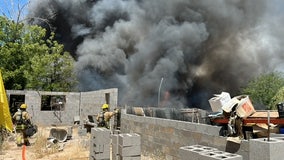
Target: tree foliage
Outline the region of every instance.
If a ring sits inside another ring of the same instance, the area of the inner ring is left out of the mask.
[[[270,105],[269,105],[271,109],[277,109],[277,106],[276,105],[281,102],[284,102],[284,87],[281,87],[271,100]]]
[[[76,82],[73,71],[73,60],[68,52],[64,52],[63,45],[57,43],[53,38],[54,34],[46,39],[46,30],[38,26],[26,25],[22,23],[16,23],[4,17],[0,17],[0,68],[3,73],[3,78],[6,89],[13,89],[15,90],[30,89],[52,91],[70,91]]]
[[[249,82],[249,83],[246,88],[245,87],[242,91],[243,94],[246,94],[250,96],[250,98],[254,104],[265,106],[267,107],[264,109],[274,109],[273,102],[272,104],[273,98],[276,95],[280,88],[282,88],[284,85],[284,80],[283,75],[279,72],[271,72],[273,73],[263,74]]]
[[[48,54],[36,55],[31,59],[31,65],[29,69],[24,72],[25,76],[28,80],[27,87],[28,88],[39,90],[52,91],[69,91],[73,90],[76,83],[76,81],[74,81],[75,77],[73,73],[73,60],[71,56],[66,52],[63,51],[63,47],[58,44],[55,42],[53,49],[53,53],[52,54]],[[33,76],[33,75],[37,75],[38,76]]]

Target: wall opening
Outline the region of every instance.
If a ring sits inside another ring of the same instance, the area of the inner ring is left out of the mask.
[[[105,93],[105,100],[106,104],[110,104],[110,93]]]
[[[13,115],[16,111],[17,113],[17,110],[20,106],[21,104],[25,103],[25,95],[13,95],[11,94],[9,98],[9,103],[10,113]]]
[[[64,95],[42,95],[41,98],[41,111],[63,111],[65,110],[66,96]]]

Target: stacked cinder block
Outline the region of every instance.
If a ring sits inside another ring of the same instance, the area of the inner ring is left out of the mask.
[[[139,134],[135,133],[126,133],[124,134],[118,134],[118,136],[113,136],[113,144],[114,146],[118,139],[118,143],[117,148],[115,147],[112,149],[117,153],[113,153],[114,157],[113,156],[113,160],[141,160],[141,137]]]
[[[251,139],[249,142],[249,159],[252,160],[278,160],[283,159],[284,155],[284,151],[283,153],[284,147],[284,141],[283,137],[278,137],[280,138],[274,137],[269,140],[267,138]]]
[[[180,157],[181,160],[186,160],[190,159],[199,160],[241,160],[243,159],[241,155],[234,154],[226,152],[220,151],[218,149],[206,146],[200,145],[191,145],[193,146],[188,146],[180,147],[179,151]]]
[[[118,144],[118,139],[120,132],[120,130],[114,130],[112,135],[111,137],[112,143],[111,141],[112,153],[112,160],[119,160]]]
[[[110,133],[111,133],[109,129],[103,128],[92,128],[91,131],[90,151],[90,154],[89,159],[92,160],[110,160]]]
[[[113,134],[112,137],[112,144],[111,142],[112,150],[112,160],[120,160],[118,146],[118,140],[119,134]]]

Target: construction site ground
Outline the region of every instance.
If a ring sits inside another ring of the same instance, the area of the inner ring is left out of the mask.
[[[78,128],[73,127],[72,132],[72,138],[64,142],[53,143],[47,140],[49,136],[51,127],[38,127],[38,132],[34,136],[30,138],[31,146],[22,147],[18,147],[15,142],[15,135],[11,134],[8,138],[6,138],[1,147],[0,156],[0,160],[58,160],[89,160],[89,149],[90,135],[88,134],[85,136],[78,136]],[[150,160],[159,159],[158,157],[154,158],[150,156],[141,155],[141,160]]]

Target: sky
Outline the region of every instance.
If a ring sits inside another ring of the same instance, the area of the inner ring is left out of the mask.
[[[18,11],[21,10],[24,16],[27,12],[27,8],[28,9],[27,5],[29,1],[27,0],[1,0],[0,7],[0,15],[8,17],[10,19],[16,19],[18,14]],[[20,17],[22,18],[25,16]]]

